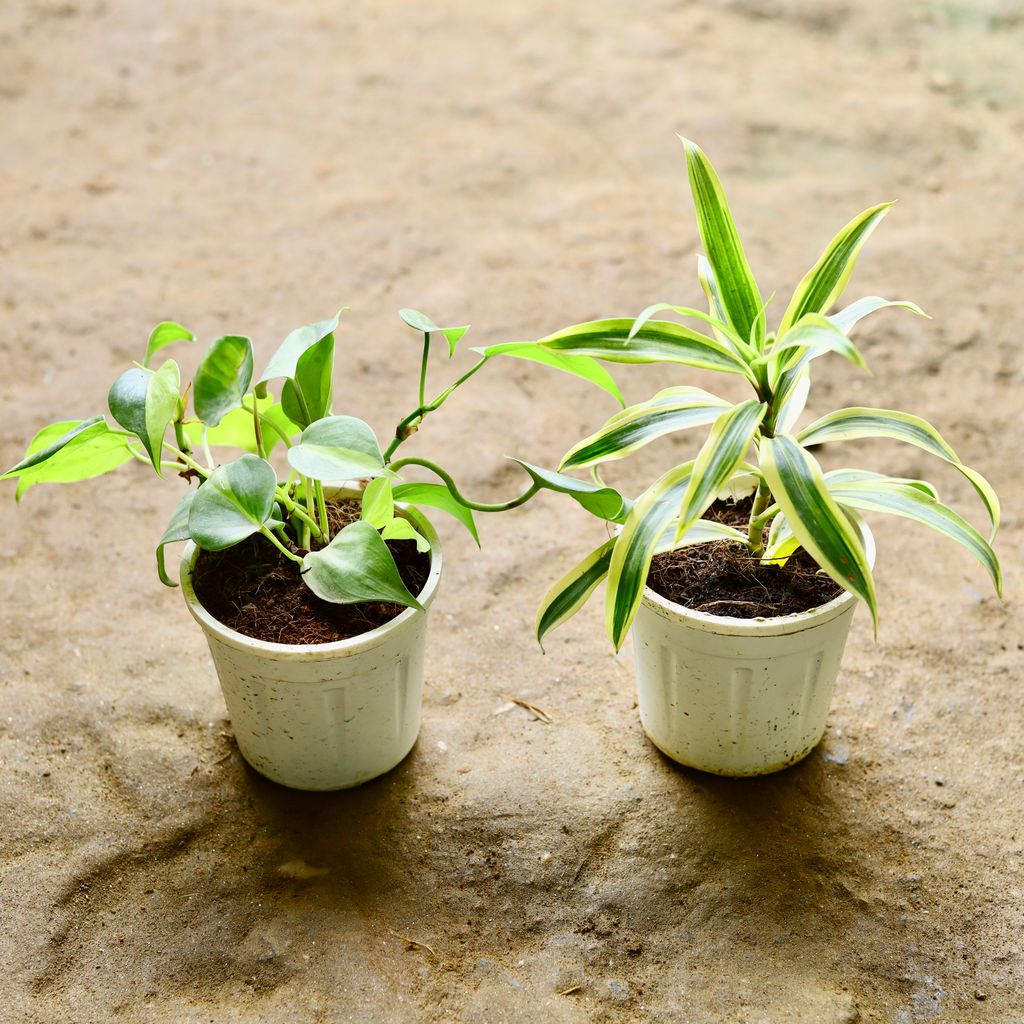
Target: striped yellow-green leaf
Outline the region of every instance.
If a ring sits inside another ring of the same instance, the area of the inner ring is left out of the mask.
[[[696,144],[681,137],[685,149],[689,181],[696,211],[698,226],[706,255],[713,271],[722,307],[728,321],[743,339],[750,339],[762,306],[760,294],[748,263],[720,181],[708,158]],[[754,336],[755,347],[759,348],[763,339],[763,320],[760,320],[761,336]]]
[[[616,649],[620,648],[636,614],[642,598],[648,572],[655,550],[665,531],[676,517],[680,501],[690,482],[693,466],[692,461],[671,469],[651,485],[634,503],[625,521],[612,553],[606,604],[606,630]]]
[[[538,344],[549,351],[561,354],[592,357],[610,362],[633,364],[670,362],[741,375],[756,385],[756,379],[745,361],[726,345],[680,324],[668,321],[648,321],[631,337],[634,320],[629,318],[613,318],[574,325],[541,339]]]
[[[851,407],[838,410],[818,419],[799,433],[798,440],[804,445],[872,437],[890,438],[911,444],[951,464],[971,482],[986,508],[992,524],[990,543],[999,529],[1000,505],[997,495],[984,476],[960,462],[959,458],[934,427],[920,417],[894,410],[860,407]]]
[[[554,584],[542,600],[537,612],[535,627],[537,640],[543,651],[543,638],[551,631],[566,621],[579,610],[608,573],[615,537],[602,544]]]
[[[834,314],[830,315],[828,319],[843,332],[848,334],[859,321],[874,312],[884,308],[895,307],[906,309],[920,316],[931,319],[922,309],[912,302],[904,300],[889,300],[876,296],[868,296],[856,301]]]
[[[665,303],[656,303],[643,310],[637,317],[631,330],[630,337],[634,336],[656,313],[670,311],[680,316],[698,319],[712,327],[718,339],[730,345],[745,359],[754,358],[755,352],[752,347],[736,333],[735,329],[722,318],[693,308]]]
[[[767,409],[767,405],[752,399],[727,409],[717,418],[693,465],[693,472],[681,502],[676,535],[679,539],[712,503],[743,462]]]
[[[973,554],[989,574],[997,593],[1002,593],[1001,571],[997,556],[990,545],[977,530],[952,510],[927,493],[919,486],[922,482],[866,474],[858,479],[838,474],[827,474],[826,481],[830,493],[842,506],[865,511],[880,511],[904,517],[926,525],[960,544]]]
[[[710,520],[698,519],[689,528],[683,537],[676,539],[676,523],[670,523],[663,533],[654,550],[654,554],[660,554],[703,543],[724,540],[728,540],[746,544],[747,538],[746,534],[728,525]]]
[[[846,286],[861,248],[870,234],[893,204],[889,201],[865,210],[847,224],[831,241],[812,268],[799,283],[783,317],[778,333],[780,339],[789,328],[809,313],[825,313],[837,300]]]
[[[547,365],[594,384],[614,397],[622,407],[626,405],[625,400],[610,373],[593,358],[585,355],[573,355],[550,350],[535,342],[510,342],[475,348],[471,350],[487,358],[502,355]]]
[[[794,535],[784,514],[780,512],[772,519],[770,538],[761,562],[768,563],[784,564],[786,559],[800,546],[799,541]]]
[[[786,374],[781,378],[772,403],[776,411],[774,427],[775,432],[784,433],[791,433],[797,421],[805,408],[810,386],[810,369],[805,363],[792,374]]]
[[[730,403],[699,388],[683,386],[664,390],[647,402],[632,406],[614,416],[599,430],[576,444],[563,458],[560,469],[585,467],[623,458],[657,438],[677,430],[703,425],[714,421]]]
[[[790,435],[781,434],[761,440],[759,453],[761,470],[775,500],[800,544],[835,581],[864,601],[869,607],[877,634],[877,603],[871,570],[861,539],[829,491],[821,469],[816,460]]]
[[[772,345],[768,353],[761,358],[772,367],[771,379],[776,382],[783,372],[794,372],[811,360],[829,352],[835,352],[862,368],[868,369],[860,352],[843,331],[827,318],[819,314],[807,314],[782,337]]]

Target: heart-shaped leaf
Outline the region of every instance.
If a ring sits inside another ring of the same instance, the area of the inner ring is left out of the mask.
[[[156,549],[156,559],[159,578],[167,587],[177,587],[178,583],[170,579],[166,571],[164,547],[168,544],[190,539],[189,522],[191,507],[199,491],[188,490],[181,498]]]
[[[394,475],[385,467],[377,440],[369,425],[355,417],[345,416],[334,416],[318,420],[303,431],[300,442],[288,450],[288,462],[300,474],[317,480],[339,482],[345,480]]]
[[[18,502],[30,487],[40,483],[68,483],[92,478],[113,470],[132,458],[127,436],[117,431],[113,431],[102,418],[96,417],[82,422],[66,421],[53,424],[43,429],[33,438],[23,459],[0,478],[17,477],[18,483],[15,497]]]
[[[229,547],[260,531],[265,524],[273,526],[281,525],[273,517],[275,506],[276,475],[272,465],[257,456],[246,454],[233,463],[217,468],[197,491],[189,512],[188,531],[193,540],[203,549],[214,551]]]
[[[622,522],[629,510],[629,501],[613,488],[575,479],[567,475],[532,465],[519,459],[513,459],[525,469],[540,487],[568,494],[593,515],[611,522]]]
[[[418,506],[423,505],[437,508],[447,512],[461,522],[471,534],[479,548],[479,539],[472,511],[457,500],[444,484],[410,482],[396,484],[393,488],[393,496],[395,500]]]
[[[305,427],[327,415],[332,401],[332,379],[334,355],[334,334],[328,334],[308,348],[298,359],[294,376],[285,381],[281,397],[281,403],[286,415],[299,426]]]
[[[381,535],[383,540],[415,540],[418,551],[422,553],[430,550],[430,545],[426,538],[421,535],[409,521],[401,517],[395,516],[381,529]]]
[[[266,381],[282,377],[294,378],[299,357],[310,347],[337,329],[341,313],[347,311],[347,307],[343,307],[332,319],[304,325],[290,332],[281,344],[257,382],[256,391],[260,397],[266,396]]]
[[[391,481],[386,478],[375,478],[368,484],[363,493],[361,503],[361,518],[379,530],[383,529],[394,517],[395,513]]]
[[[448,341],[450,358],[454,353],[458,342],[468,330],[470,325],[466,325],[454,327],[440,327],[433,320],[417,310],[404,308],[399,311],[400,317],[412,328],[422,333],[443,333]]]
[[[215,340],[197,369],[194,379],[194,402],[197,415],[209,427],[216,427],[224,416],[241,405],[242,399],[250,384],[253,373],[253,352],[251,339],[241,336],[225,336]]]
[[[343,604],[365,601],[387,601],[422,610],[422,606],[408,590],[403,581],[389,549],[378,531],[369,522],[359,521],[347,526],[338,533],[327,547],[307,554],[303,561],[303,581],[316,595],[326,601]]]
[[[178,414],[180,398],[180,376],[177,364],[172,360],[167,360],[158,371],[135,367],[122,373],[113,384],[108,395],[108,404],[112,415],[119,424],[139,437],[158,475],[162,475],[160,464],[163,441],[167,428]]]
[[[194,341],[195,337],[189,330],[175,322],[165,321],[158,324],[151,333],[148,340],[146,353],[142,366],[147,367],[154,354],[164,347],[178,341]]]

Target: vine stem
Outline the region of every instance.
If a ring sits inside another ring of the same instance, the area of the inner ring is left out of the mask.
[[[331,538],[324,491],[323,485],[321,481],[314,481],[314,490],[322,536],[321,540],[325,543],[329,543]]]
[[[489,357],[484,356],[465,373],[443,391],[429,403],[423,402],[423,389],[421,388],[420,396],[421,400],[419,406],[403,419],[396,428],[394,438],[384,454],[384,461],[386,465],[390,463],[391,458],[399,446],[411,436],[412,428],[429,413],[439,408],[455,390],[473,376],[489,361]]]
[[[257,429],[256,424],[259,423],[267,425],[274,431],[287,447],[292,447],[292,443],[289,437],[282,427],[257,409],[255,402],[251,409],[243,400],[242,407],[245,411],[254,413],[254,429]],[[262,444],[262,437],[260,437],[260,444]]]
[[[444,482],[452,496],[462,504],[471,509],[483,512],[499,512],[518,507],[527,501],[540,489],[540,485],[535,482],[523,493],[507,502],[489,504],[472,501],[461,494],[450,475],[442,468],[428,459],[410,456],[396,461],[390,466],[396,472],[401,468],[408,465],[418,465],[429,470],[440,478]]]
[[[290,560],[299,564],[303,564],[303,559],[289,551],[280,540],[276,537],[272,531],[265,526],[262,526],[259,532],[268,539]]]

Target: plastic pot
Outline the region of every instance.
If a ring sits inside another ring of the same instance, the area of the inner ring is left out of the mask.
[[[408,608],[380,627],[356,637],[328,644],[298,645],[265,642],[241,634],[216,621],[197,600],[192,584],[192,569],[199,552],[191,542],[182,555],[180,582],[188,609],[204,631],[215,664],[238,747],[248,763],[266,778],[296,789],[321,791],[351,788],[394,768],[413,749],[420,727],[427,610],[437,590],[442,568],[442,553],[436,533],[427,519],[414,509],[404,507],[403,512],[430,543],[430,573],[418,598],[425,611]]]
[[[660,750],[679,763],[722,776],[754,776],[778,771],[805,758],[821,740],[857,598],[847,592],[810,611],[777,617],[748,619],[712,615],[684,608],[647,588],[633,626],[640,718],[647,735]],[[861,529],[869,561],[874,563],[875,543],[866,525]]]

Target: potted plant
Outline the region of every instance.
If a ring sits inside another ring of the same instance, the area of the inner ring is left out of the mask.
[[[833,313],[862,245],[892,204],[884,203],[862,212],[840,231],[797,287],[774,332],[767,329],[766,307],[750,270],[719,179],[703,151],[683,139],[704,254],[698,258],[698,276],[709,311],[658,303],[634,318],[605,319],[572,326],[533,343],[553,358],[585,358],[617,363],[660,363],[718,371],[748,382],[753,396],[737,403],[688,384],[669,387],[642,403],[624,408],[566,453],[559,471],[590,469],[604,502],[597,514],[615,525],[615,533],[554,584],[536,616],[538,640],[577,611],[606,579],[606,629],[617,650],[634,627],[640,719],[653,742],[676,761],[719,774],[748,775],[772,772],[802,759],[820,741],[855,603],[867,603],[877,632],[877,608],[872,572],[874,544],[860,513],[886,512],[922,523],[968,548],[1001,591],[1000,566],[991,545],[1000,519],[998,498],[985,478],[965,465],[930,423],[906,412],[866,407],[840,408],[800,427],[815,358],[835,352],[863,369],[864,361],[848,334],[864,316],[890,306],[924,315],[913,303],[870,296]],[[988,539],[940,500],[932,484],[859,469],[823,470],[811,449],[821,444],[869,437],[890,438],[909,443],[952,465],[969,480],[985,506],[991,525]],[[693,458],[667,470],[633,502],[603,484],[600,469],[675,431],[710,425],[710,433]],[[652,317],[665,310],[698,321],[707,332]]]
[[[383,451],[366,421],[332,412],[335,333],[341,315],[291,331],[255,381],[253,344],[247,336],[229,335],[214,340],[186,388],[173,358],[151,366],[167,344],[195,339],[180,323],[162,322],[151,333],[143,360],[117,377],[108,394],[111,423],[101,416],[52,424],[34,436],[23,459],[2,476],[17,480],[17,500],[36,483],[87,480],[137,460],[160,475],[199,483],[183,494],[155,551],[159,577],[167,586],[177,586],[165,569],[165,546],[187,541],[179,573],[185,601],[208,639],[240,750],[253,767],[276,782],[315,791],[349,787],[381,774],[404,759],[419,731],[427,611],[436,592],[442,568],[441,548],[423,507],[446,510],[477,537],[472,510],[495,511],[523,503],[536,488],[507,503],[486,505],[463,498],[447,472],[426,459],[395,459],[396,451],[445,400],[488,361],[487,355],[430,401],[425,390],[431,336],[444,335],[451,355],[467,327],[441,328],[416,310],[401,310],[404,321],[423,334],[418,400]],[[406,464],[426,464],[444,483],[406,482],[397,472]],[[279,383],[279,398],[267,393]]]

